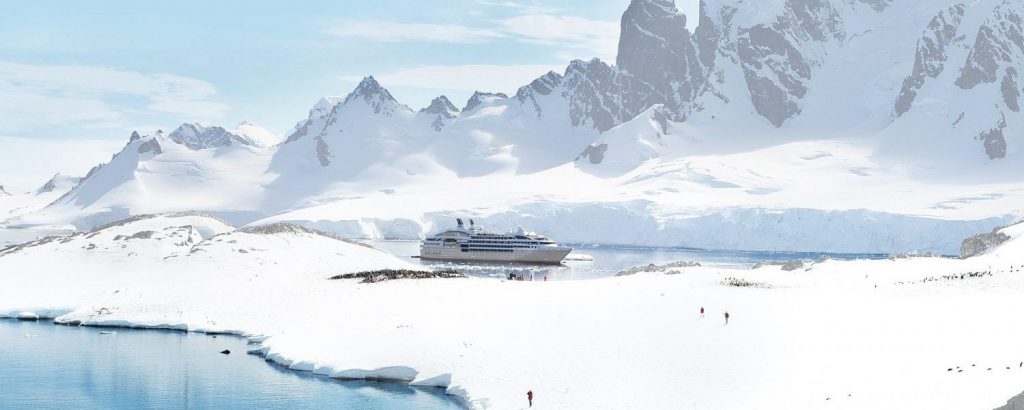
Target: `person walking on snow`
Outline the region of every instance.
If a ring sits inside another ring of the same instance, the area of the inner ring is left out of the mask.
[[[527,392],[527,396],[529,404],[529,407],[532,407],[533,392],[531,390]]]
[[[730,316],[730,315],[727,311],[724,314],[725,322],[726,326],[728,324]]]
[[[703,306],[700,309],[700,317],[701,319],[704,318],[705,310]]]

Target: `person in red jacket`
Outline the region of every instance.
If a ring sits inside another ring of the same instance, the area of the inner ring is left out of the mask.
[[[533,392],[531,390],[527,392],[527,396],[529,404],[529,407],[532,407]]]

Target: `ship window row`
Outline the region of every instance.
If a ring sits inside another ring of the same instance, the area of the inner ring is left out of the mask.
[[[528,244],[513,244],[509,245],[495,244],[489,244],[471,243],[467,245],[473,247],[477,247],[500,248],[531,248],[536,247],[536,245]]]

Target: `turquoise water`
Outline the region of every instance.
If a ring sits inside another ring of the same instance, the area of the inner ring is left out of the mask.
[[[27,322],[0,319],[0,409],[375,409],[457,409],[462,408],[439,388],[414,388],[395,383],[338,380],[290,370],[270,364],[255,356],[245,354],[246,340],[231,336],[212,336],[171,331],[118,329],[60,326],[44,322]],[[230,355],[219,354],[226,349],[231,351]]]

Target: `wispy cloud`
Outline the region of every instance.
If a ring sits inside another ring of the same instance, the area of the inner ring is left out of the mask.
[[[148,74],[105,67],[78,65],[37,65],[0,61],[0,132],[15,134],[27,130],[36,130],[42,127],[76,125],[84,128],[113,127],[126,118],[148,113],[169,114],[191,119],[213,119],[222,117],[229,109],[229,105],[213,100],[217,90],[211,83],[192,78],[168,74]]]
[[[124,145],[128,140],[112,140],[79,138],[43,139],[0,136],[0,185],[4,185],[7,190],[13,193],[26,191],[38,188],[54,174],[59,172],[66,175],[83,176],[91,167],[109,160],[111,155]]]
[[[546,5],[537,4],[533,2],[528,2],[504,0],[477,0],[474,2],[485,6],[496,7],[500,7],[517,10],[524,13],[534,14],[539,13],[554,13],[560,10],[559,9]]]
[[[413,87],[437,90],[512,92],[551,70],[559,72],[565,68],[555,65],[496,65],[475,64],[471,65],[428,65],[402,69],[373,76],[386,87]],[[355,76],[343,76],[343,81],[358,82],[363,77]]]
[[[342,22],[327,31],[334,36],[384,42],[439,42],[461,44],[481,43],[499,41],[519,41],[550,46],[558,56],[570,54],[580,58],[598,57],[607,60],[613,60],[616,54],[619,31],[618,22],[612,21],[591,20],[577,17],[541,13],[540,9],[514,2],[485,2],[489,4],[524,8],[519,14],[506,18],[486,20],[487,27],[445,24],[433,24],[379,20],[357,20]]]
[[[380,20],[356,20],[344,22],[328,30],[329,33],[335,36],[385,42],[423,42],[472,43],[480,43],[505,36],[491,29],[479,28],[457,25],[399,22]]]
[[[544,14],[524,14],[500,20],[501,30],[509,36],[524,41],[547,45],[559,50],[569,50],[579,52],[590,52],[590,55],[580,55],[576,58],[598,57],[604,60],[613,61],[616,56],[619,36],[619,22],[591,20],[575,17]]]

